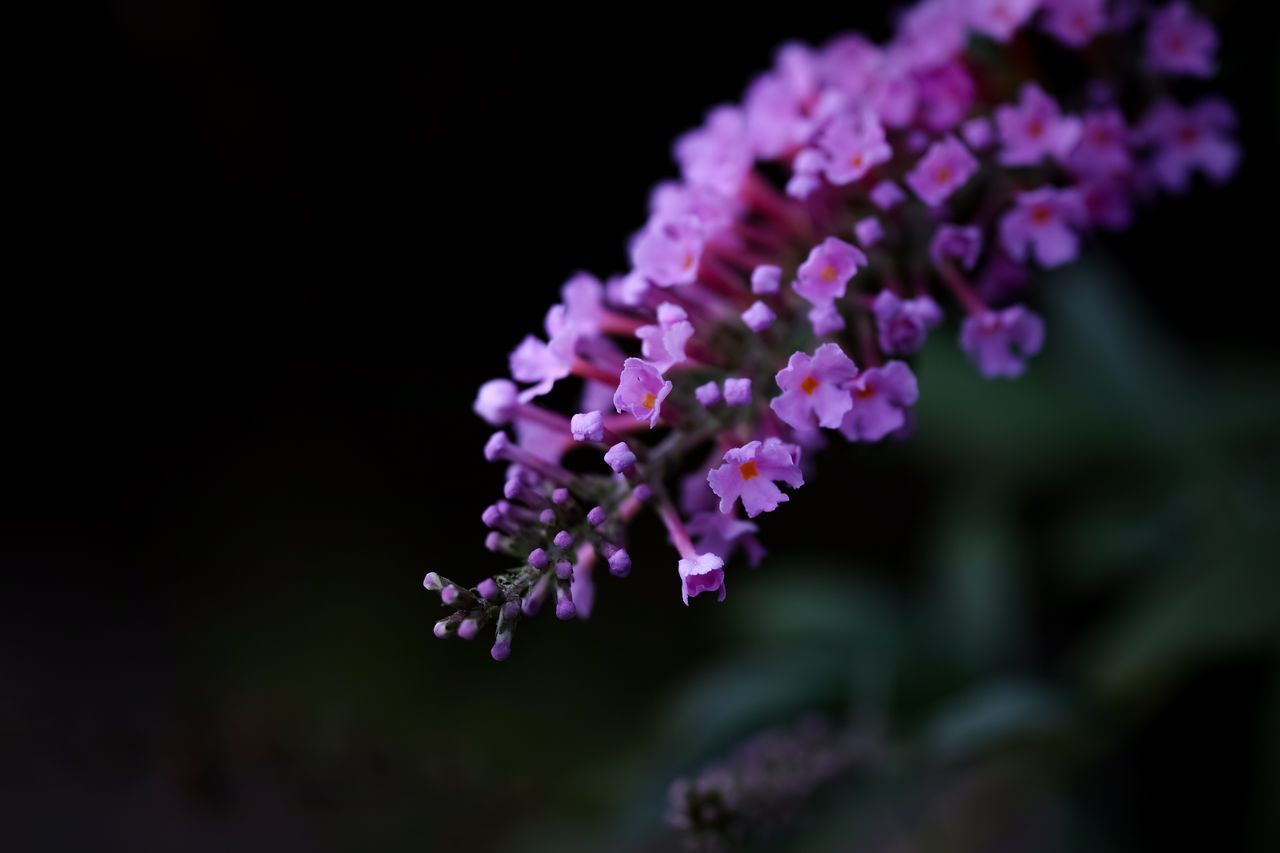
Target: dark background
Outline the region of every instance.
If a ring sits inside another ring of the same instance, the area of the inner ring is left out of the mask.
[[[32,154],[17,166],[34,192],[23,202],[4,315],[9,435],[3,473],[0,717],[0,813],[30,849],[363,849],[503,849],[530,826],[608,820],[608,798],[593,794],[617,755],[642,750],[663,693],[718,651],[740,581],[723,608],[676,606],[673,563],[650,522],[637,529],[638,570],[629,581],[604,583],[591,622],[524,626],[511,661],[492,665],[484,648],[430,637],[438,608],[418,584],[428,567],[472,581],[497,568],[481,547],[479,513],[501,483],[479,453],[488,428],[469,412],[476,386],[504,371],[509,348],[539,324],[561,281],[580,267],[603,275],[624,268],[624,238],[642,223],[648,187],[674,172],[668,146],[714,102],[734,98],[785,37],[817,40],[853,26],[884,35],[887,3],[787,16],[625,8],[568,17],[480,8],[406,14],[370,8],[284,9],[156,0],[116,3],[56,23],[52,43],[29,68]],[[1223,2],[1223,90],[1241,112],[1245,161],[1232,184],[1148,209],[1131,232],[1103,242],[1145,314],[1188,354],[1275,355],[1274,312],[1262,308],[1275,283],[1276,98],[1273,33],[1252,19],[1260,4]],[[1221,841],[1246,808],[1222,780],[1249,774],[1252,730],[1235,714],[1262,701],[1258,666],[1246,659],[1184,689],[1120,761],[1134,787],[1129,825],[1147,828],[1197,777],[1194,826],[1152,826],[1149,837]],[[843,549],[855,560],[911,562],[915,513],[884,510],[875,493],[845,499],[830,482],[826,494],[875,519],[876,534],[846,544],[835,529],[806,534],[806,554]],[[898,508],[926,507],[940,485],[904,448],[880,473]],[[1088,601],[1065,616],[1044,654],[1098,614]],[[787,552],[797,528],[773,525],[774,553]]]

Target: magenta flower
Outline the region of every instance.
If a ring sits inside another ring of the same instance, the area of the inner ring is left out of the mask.
[[[727,196],[735,196],[754,163],[754,156],[748,136],[745,116],[741,110],[732,106],[720,106],[709,113],[703,126],[680,137],[674,147],[674,154],[686,182],[691,185],[707,187]]]
[[[780,290],[782,273],[782,269],[775,265],[760,265],[753,269],[751,277],[752,292],[761,295],[776,293]]]
[[[1041,318],[1021,305],[1015,305],[1000,311],[991,311],[964,319],[960,335],[960,345],[985,378],[1016,378],[1024,372],[1026,359],[1038,353],[1043,346],[1044,326]]]
[[[721,392],[718,384],[712,380],[699,386],[695,390],[695,397],[700,404],[709,407],[719,403],[721,399]]]
[[[884,130],[876,116],[868,110],[857,114],[839,116],[826,125],[815,142],[826,156],[823,171],[829,181],[837,185],[845,185],[862,178],[872,167],[888,161],[892,155],[892,150],[886,141]]]
[[[751,330],[758,333],[770,327],[776,321],[776,314],[764,302],[757,300],[745,311],[741,315],[744,322]]]
[[[905,193],[898,184],[890,180],[885,180],[875,185],[869,194],[873,203],[882,210],[888,211],[904,201],[906,197]]]
[[[674,365],[686,360],[685,346],[695,333],[694,327],[687,319],[688,315],[683,308],[672,303],[663,302],[659,305],[657,311],[658,323],[641,326],[636,331],[636,335],[642,342],[641,350],[643,357],[651,363],[660,373],[664,373]]]
[[[1008,42],[1013,35],[1040,8],[1041,0],[969,0],[968,23],[975,30],[999,42]]]
[[[736,502],[741,499],[743,507],[749,518],[772,511],[789,499],[774,482],[781,481],[793,488],[800,488],[805,483],[799,465],[800,448],[776,438],[769,438],[763,441],[753,441],[741,447],[728,450],[723,457],[723,464],[708,473],[707,480],[712,490],[720,499],[720,511],[726,514],[731,513]]]
[[[678,572],[681,582],[683,603],[687,606],[689,598],[704,592],[719,591],[717,601],[723,601],[727,593],[723,569],[725,561],[714,553],[702,553],[690,558],[679,559]]]
[[[904,301],[888,289],[881,291],[872,303],[872,309],[876,320],[878,344],[884,353],[906,355],[917,352],[926,342],[929,330],[940,323],[943,315],[936,302],[927,295]]]
[[[618,442],[609,448],[604,455],[604,462],[616,473],[623,473],[634,465],[638,458],[625,442]]]
[[[501,426],[509,422],[518,403],[518,393],[516,384],[504,379],[495,379],[482,384],[473,405],[473,410],[490,425]]]
[[[982,248],[982,232],[978,227],[943,224],[938,227],[930,244],[930,256],[935,264],[942,264],[949,260],[954,260],[964,269],[971,270],[976,263]]]
[[[729,378],[724,381],[723,397],[726,404],[733,406],[749,405],[752,400],[752,380],[748,378]]]
[[[1002,164],[1012,166],[1035,166],[1046,158],[1063,162],[1079,140],[1082,126],[1078,118],[1061,116],[1057,102],[1034,83],[1026,83],[1022,88],[1019,102],[1015,105],[1005,105],[996,109],[996,119],[1002,143],[999,159]]]
[[[981,151],[991,146],[995,140],[995,131],[989,118],[980,116],[966,121],[961,127],[961,135],[965,143],[974,151]]]
[[[848,386],[852,396],[852,407],[843,419],[839,430],[851,441],[875,442],[903,428],[907,419],[907,410],[915,404],[919,395],[916,378],[910,368],[902,361],[890,361],[882,367],[868,369],[860,373]]]
[[[688,284],[695,280],[704,243],[702,232],[697,220],[691,217],[675,218],[656,217],[637,236],[631,247],[632,262],[636,270],[658,286],[667,287],[679,284]]]
[[[866,217],[855,223],[854,230],[856,238],[861,246],[866,249],[873,248],[884,236],[884,230],[879,220],[875,217]]]
[[[867,259],[864,253],[854,246],[834,237],[829,237],[812,249],[807,259],[799,268],[793,289],[814,305],[827,305],[844,296],[848,282],[856,273],[859,267],[866,265]]]
[[[1191,107],[1183,108],[1170,101],[1161,102],[1148,113],[1139,129],[1139,137],[1155,150],[1150,165],[1151,173],[1160,184],[1174,192],[1185,192],[1195,171],[1201,172],[1214,182],[1223,182],[1233,174],[1239,160],[1239,148],[1230,135],[1236,124],[1234,113],[1226,103],[1217,99],[1206,99]]]
[[[568,376],[571,370],[570,362],[556,353],[548,344],[534,336],[530,335],[525,338],[509,357],[509,366],[513,378],[522,383],[534,383],[520,393],[519,400],[525,402],[549,392],[557,381]]]
[[[1127,174],[1132,168],[1132,157],[1130,145],[1131,135],[1123,114],[1114,107],[1091,110],[1085,114],[1079,143],[1069,157],[1067,163],[1074,174],[1089,176],[1113,176]]]
[[[1045,13],[1042,24],[1045,31],[1069,46],[1077,48],[1083,47],[1107,26],[1105,0],[1042,0]]]
[[[664,380],[660,371],[653,365],[639,358],[627,358],[624,363],[618,387],[614,395],[614,406],[619,413],[629,413],[639,421],[648,421],[651,429],[655,426],[659,417],[662,404],[672,390],[672,382]]]
[[[1000,235],[1002,246],[1014,259],[1025,260],[1030,253],[1043,267],[1052,268],[1073,260],[1078,255],[1080,238],[1074,229],[1082,227],[1088,219],[1079,193],[1072,189],[1061,190],[1050,187],[1043,188],[1017,194],[1015,207],[1002,217],[1000,223]]]
[[[1148,28],[1146,46],[1146,65],[1151,70],[1160,73],[1198,77],[1211,77],[1216,70],[1215,56],[1218,44],[1217,34],[1212,25],[1193,11],[1187,3],[1179,1],[1169,4],[1155,14]]]
[[[790,358],[787,366],[777,373],[776,380],[783,393],[771,400],[770,406],[782,421],[797,429],[812,429],[815,425],[832,429],[837,427],[852,404],[845,385],[857,375],[857,369],[853,362],[836,343],[828,343],[819,346],[812,357],[802,352],[796,352]]]
[[[967,182],[979,167],[979,163],[962,143],[953,136],[949,135],[932,144],[924,156],[906,178],[908,185],[929,206],[936,207]]]

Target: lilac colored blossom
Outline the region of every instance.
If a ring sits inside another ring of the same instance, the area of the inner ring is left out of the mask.
[[[963,323],[960,335],[960,345],[983,376],[989,378],[1016,378],[1024,372],[1026,359],[1038,353],[1043,346],[1044,326],[1040,317],[1023,306],[1016,305],[999,311],[989,311],[983,314],[969,317]]]
[[[827,179],[834,185],[845,185],[862,178],[873,167],[889,160],[892,155],[892,150],[886,140],[884,129],[873,112],[866,111],[859,113],[839,116],[826,125],[817,137],[816,144],[825,155],[823,171]]]
[[[573,437],[576,441],[584,441],[599,442],[604,440],[603,414],[597,410],[573,415],[570,426]]]
[[[724,400],[726,404],[733,406],[749,405],[752,400],[752,380],[748,378],[729,378],[724,381]]]
[[[807,148],[797,153],[792,165],[792,174],[785,188],[786,195],[800,200],[807,198],[819,189],[823,182],[822,176],[827,164],[827,155],[816,148]]]
[[[942,322],[942,313],[936,302],[927,295],[904,300],[888,289],[881,291],[872,303],[872,310],[876,320],[878,345],[887,354],[907,355],[917,352],[926,342],[929,330]]]
[[[1212,76],[1216,69],[1215,56],[1218,44],[1217,32],[1205,19],[1195,13],[1187,3],[1178,0],[1169,4],[1155,14],[1148,27],[1146,46],[1146,66],[1157,73],[1202,77]]]
[[[724,601],[726,594],[723,559],[714,553],[702,553],[690,558],[679,559],[678,572],[681,582],[682,601],[687,607],[689,598],[704,592],[718,592],[718,601]]]
[[[953,136],[949,135],[932,144],[924,156],[906,178],[908,185],[930,207],[937,207],[968,181],[979,168],[978,162],[963,144]]]
[[[1042,22],[1043,29],[1068,46],[1079,48],[1089,43],[1094,37],[1105,29],[1108,24],[1105,5],[1105,0],[1043,0],[1044,15]]]
[[[495,379],[484,383],[480,388],[472,409],[490,425],[501,426],[509,422],[518,402],[518,390],[516,384],[504,379]]]
[[[628,358],[624,363],[614,401],[615,408],[620,413],[628,413],[640,421],[648,421],[651,428],[656,426],[663,402],[673,389],[672,381],[664,381],[661,373],[653,364],[637,358]]]
[[[731,513],[739,498],[748,517],[753,518],[762,513],[772,511],[790,499],[776,486],[775,481],[781,481],[793,488],[803,487],[804,479],[798,464],[800,453],[799,447],[771,437],[762,441],[753,441],[741,447],[725,451],[722,465],[710,471],[707,478],[712,491],[720,498],[720,512]]]
[[[510,355],[509,366],[513,378],[519,382],[534,384],[521,392],[519,396],[520,401],[525,402],[550,391],[556,382],[568,376],[572,370],[570,362],[558,355],[543,341],[531,335],[526,337]]]
[[[869,249],[875,246],[884,236],[884,229],[877,217],[866,217],[856,222],[854,228],[856,239],[863,248]]]
[[[995,142],[995,131],[990,120],[985,117],[979,116],[964,122],[960,131],[964,141],[972,150],[979,151],[987,148]]]
[[[1111,231],[1123,231],[1132,225],[1133,213],[1130,190],[1117,180],[1102,178],[1086,181],[1078,186],[1086,217],[1090,226]]]
[[[759,295],[777,293],[780,289],[781,285],[782,269],[778,266],[770,264],[756,266],[752,272],[751,279],[752,292]]]
[[[694,536],[694,544],[699,552],[711,552],[722,556],[726,561],[730,560],[738,548],[742,549],[752,567],[757,566],[765,556],[765,551],[757,537],[758,527],[755,523],[741,519],[734,514],[726,514],[714,509],[693,514],[687,526],[690,534]],[[707,489],[705,478],[701,482],[701,487]]]
[[[609,448],[604,455],[604,460],[615,473],[623,473],[634,465],[636,461],[636,456],[625,442],[618,442]]]
[[[861,372],[848,386],[852,399],[852,406],[840,425],[840,431],[851,441],[875,442],[903,428],[906,423],[907,410],[915,404],[919,395],[916,378],[910,368],[902,361],[890,361],[882,367],[870,368]]]
[[[1022,260],[1031,255],[1044,267],[1049,268],[1059,266],[1074,259],[1078,255],[1080,239],[1075,229],[1082,227],[1086,220],[1086,213],[1078,191],[1071,189],[1062,190],[1049,187],[1017,194],[1015,207],[1002,217],[1000,223],[1000,235],[1002,246],[1015,259]]]
[[[917,77],[920,100],[917,111],[917,119],[929,132],[940,132],[951,130],[961,123],[968,114],[976,96],[976,85],[962,63],[952,62],[928,70]]]
[[[786,367],[777,373],[776,380],[783,393],[771,400],[770,407],[785,423],[797,429],[810,429],[816,425],[825,428],[836,428],[852,404],[845,386],[858,373],[855,364],[836,343],[829,343],[819,346],[812,357],[802,352],[793,353]]]
[[[731,106],[720,106],[709,113],[703,126],[682,136],[675,144],[675,158],[680,164],[683,177],[691,185],[708,187],[727,196],[735,195],[754,162],[754,156],[747,133],[746,118],[739,108]]]
[[[1024,25],[1041,6],[1041,0],[968,0],[968,23],[974,30],[999,42],[1008,42],[1017,30]]]
[[[695,333],[694,327],[688,320],[684,309],[672,303],[664,302],[658,306],[657,313],[658,323],[641,326],[636,331],[636,335],[642,342],[642,354],[660,373],[664,373],[674,365],[686,360],[685,346]]]
[[[743,321],[753,332],[761,332],[770,327],[776,321],[776,314],[764,302],[757,300],[745,311],[741,315]]]
[[[982,248],[982,230],[975,226],[965,226],[950,224],[943,224],[938,227],[930,244],[930,257],[937,265],[953,260],[966,270],[971,270],[975,265]]]
[[[846,326],[846,321],[833,301],[832,303],[815,305],[808,313],[808,318],[813,328],[814,334],[819,337],[827,336],[842,331]]]
[[[829,237],[812,249],[807,259],[799,268],[796,281],[793,286],[796,292],[815,305],[826,305],[845,295],[847,284],[861,266],[866,265],[867,259],[864,253],[853,245],[834,237]]]
[[[1123,114],[1113,106],[1091,110],[1085,114],[1079,143],[1066,162],[1074,174],[1094,177],[1123,175],[1132,170],[1131,135]]]
[[[899,185],[889,179],[875,185],[869,194],[872,201],[876,206],[886,211],[890,210],[905,200],[906,195]]]
[[[1022,87],[1018,104],[1000,106],[995,113],[1002,144],[999,159],[1002,164],[1010,166],[1034,166],[1047,158],[1063,162],[1079,140],[1081,132],[1080,119],[1062,115],[1057,102],[1034,83],[1027,83]]]
[[[689,217],[677,218],[655,218],[638,234],[631,247],[632,262],[636,270],[658,286],[665,287],[693,282],[697,276],[699,261],[704,247],[704,239],[697,221]]]
[[[695,398],[704,406],[712,406],[720,402],[721,396],[719,385],[715,381],[710,381],[699,386],[695,390]]]
[[[1144,118],[1139,129],[1139,137],[1155,151],[1150,164],[1151,173],[1160,184],[1173,192],[1184,192],[1188,187],[1193,173],[1200,172],[1219,184],[1234,174],[1240,156],[1239,148],[1230,135],[1236,124],[1234,112],[1225,102],[1211,97],[1185,109],[1170,101],[1159,102]]]

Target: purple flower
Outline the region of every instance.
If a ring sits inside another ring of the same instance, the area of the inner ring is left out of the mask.
[[[1022,88],[1019,102],[1015,105],[1006,105],[996,108],[996,120],[1003,145],[999,157],[1001,164],[1012,166],[1035,166],[1046,158],[1063,161],[1080,139],[1081,123],[1077,118],[1061,116],[1057,102],[1034,83],[1026,83]]]
[[[556,353],[548,344],[529,334],[510,355],[509,364],[512,376],[521,383],[535,383],[520,393],[519,398],[521,402],[526,402],[551,390],[555,382],[568,376],[571,368],[570,362]]]
[[[781,283],[782,269],[774,265],[759,265],[752,271],[751,282],[753,293],[761,295],[775,293],[779,291]]]
[[[845,385],[857,375],[857,369],[853,362],[836,343],[829,343],[819,346],[812,357],[802,352],[796,352],[790,358],[787,366],[777,373],[776,380],[783,393],[771,400],[770,407],[786,423],[796,429],[811,429],[816,425],[826,428],[836,428],[852,404]]]
[[[845,185],[862,178],[871,168],[890,159],[893,151],[886,141],[884,130],[876,116],[867,110],[856,114],[841,114],[826,125],[816,140],[817,145],[826,155],[823,171],[830,182],[837,185]]]
[[[482,384],[473,405],[473,410],[488,423],[494,426],[501,426],[509,422],[518,403],[518,392],[515,384],[506,379],[495,379]]]
[[[695,398],[703,405],[708,407],[717,404],[721,399],[721,393],[719,387],[715,381],[710,381],[699,386],[695,390]]]
[[[1107,23],[1105,0],[1042,0],[1045,13],[1042,24],[1044,30],[1065,44],[1078,48],[1084,46],[1106,27]]]
[[[961,135],[968,146],[975,151],[983,150],[993,144],[995,140],[995,132],[990,120],[984,117],[976,117],[965,122],[961,127]]]
[[[914,192],[929,206],[936,207],[967,182],[979,167],[978,162],[963,144],[951,134],[932,144],[924,156],[907,176],[907,182]]]
[[[709,113],[703,126],[680,137],[674,147],[675,158],[680,164],[683,177],[690,185],[707,187],[727,196],[736,195],[744,178],[753,166],[754,157],[747,131],[745,116],[740,109],[730,106],[720,106]]]
[[[888,211],[905,200],[906,195],[899,185],[890,180],[884,180],[875,185],[869,194],[873,203],[882,210]]]
[[[623,473],[634,465],[636,461],[636,456],[625,442],[619,442],[608,449],[604,455],[604,460],[615,473]]]
[[[799,268],[796,281],[793,286],[796,292],[815,305],[826,305],[845,295],[847,283],[856,273],[859,267],[867,264],[865,253],[852,245],[834,237],[829,237],[812,249],[807,259]]]
[[[741,315],[744,322],[751,330],[758,333],[770,327],[776,319],[776,315],[764,302],[757,300],[745,311]]]
[[[742,519],[733,514],[725,514],[713,509],[713,511],[698,512],[691,517],[687,526],[689,533],[695,537],[694,543],[699,552],[711,552],[722,556],[726,561],[730,559],[740,545],[746,554],[749,565],[757,566],[765,555],[765,550],[756,537],[758,530],[757,524]],[[706,489],[705,477],[700,483]]]
[[[1003,247],[1014,259],[1025,260],[1030,253],[1046,268],[1056,267],[1074,259],[1079,251],[1079,238],[1074,229],[1083,226],[1087,219],[1082,201],[1076,189],[1043,188],[1017,194],[1015,207],[1000,219],[1000,236]]]
[[[1129,172],[1132,166],[1129,129],[1122,113],[1113,106],[1089,111],[1083,118],[1083,128],[1079,143],[1068,159],[1069,166],[1076,175],[1101,176],[1119,175]]]
[[[961,328],[960,345],[985,378],[1016,378],[1025,371],[1025,360],[1039,352],[1043,345],[1044,325],[1040,317],[1023,306],[1015,305],[1000,311],[991,311],[966,318]]]
[[[785,188],[786,194],[792,198],[805,199],[822,187],[822,174],[827,162],[827,156],[818,149],[806,148],[798,153],[792,163],[792,174]]]
[[[1208,77],[1215,73],[1215,55],[1218,44],[1217,34],[1211,24],[1193,11],[1186,2],[1172,2],[1156,13],[1147,30],[1146,53],[1146,66],[1153,71],[1173,75]]]
[[[632,262],[636,270],[658,286],[667,287],[679,284],[688,284],[695,280],[704,242],[703,235],[697,220],[691,217],[672,218],[656,217],[637,235],[631,246]]]
[[[1112,231],[1124,230],[1132,224],[1133,215],[1130,190],[1122,184],[1114,180],[1102,178],[1084,182],[1078,187],[1089,224],[1095,227]]]
[[[875,217],[865,217],[857,222],[854,227],[855,235],[859,243],[863,248],[870,249],[883,239],[884,231],[880,221]]]
[[[964,120],[975,99],[976,89],[973,79],[962,63],[951,62],[928,70],[917,78],[920,101],[917,113],[917,121],[930,131],[940,132],[952,129]]]
[[[1171,191],[1182,192],[1188,188],[1192,174],[1198,170],[1215,182],[1223,182],[1233,174],[1240,157],[1239,148],[1230,135],[1236,124],[1234,112],[1224,101],[1210,98],[1191,107],[1185,108],[1166,100],[1153,108],[1144,119],[1139,129],[1140,138],[1155,149],[1151,164],[1152,173],[1158,182]]]
[[[723,601],[726,595],[726,588],[723,567],[725,561],[714,553],[703,553],[687,559],[679,559],[678,572],[681,580],[683,601],[687,606],[689,598],[704,592],[719,591],[718,601]]]
[[[886,353],[904,355],[912,354],[922,348],[927,339],[928,331],[942,321],[942,313],[936,302],[927,295],[904,301],[888,289],[881,291],[872,303],[872,308],[876,321],[879,347]]]
[[[969,9],[968,22],[973,29],[1001,43],[1008,42],[1012,36],[1040,7],[1042,0],[969,0]]]
[[[618,387],[614,395],[614,406],[619,413],[630,413],[639,421],[649,420],[650,428],[656,426],[663,402],[670,393],[673,387],[671,381],[664,381],[660,371],[653,365],[639,358],[627,358],[624,363]]]
[[[729,378],[724,381],[724,399],[726,404],[735,406],[748,405],[752,402],[752,380],[748,378]]]
[[[971,270],[976,263],[982,247],[982,233],[978,227],[943,224],[938,227],[930,244],[930,256],[934,263],[941,265],[949,259],[956,260],[965,270]]]
[[[740,497],[748,517],[753,518],[763,512],[769,512],[790,499],[776,486],[775,481],[785,482],[794,489],[804,485],[803,475],[798,465],[800,451],[798,447],[775,438],[768,438],[763,442],[753,441],[741,447],[728,450],[723,457],[723,464],[709,472],[707,478],[712,491],[720,498],[720,511],[727,514],[732,512],[735,504]]]
[[[603,416],[600,411],[590,411],[590,412],[574,414],[571,419],[571,433],[576,441],[585,441],[598,442],[603,441],[604,435]]]
[[[660,373],[664,373],[674,365],[686,360],[685,346],[695,331],[693,326],[687,319],[687,314],[684,309],[672,303],[663,302],[657,309],[658,324],[645,325],[637,329],[636,335],[642,342],[642,354],[645,359],[651,362]]]
[[[903,361],[890,361],[882,367],[866,369],[848,385],[854,404],[841,423],[840,430],[851,441],[876,442],[906,425],[906,412],[918,400],[918,386],[914,374]]]
[[[834,303],[819,304],[812,307],[808,314],[815,335],[821,337],[836,333],[844,329],[846,325],[844,318]]]

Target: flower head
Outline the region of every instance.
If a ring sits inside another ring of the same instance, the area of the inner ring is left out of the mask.
[[[768,438],[763,441],[753,441],[741,447],[726,451],[723,457],[723,464],[709,472],[707,479],[712,490],[720,499],[720,512],[731,513],[735,504],[740,499],[748,517],[754,518],[763,512],[770,512],[789,499],[774,482],[781,481],[796,489],[804,484],[803,476],[798,464],[801,449],[776,438]]]

